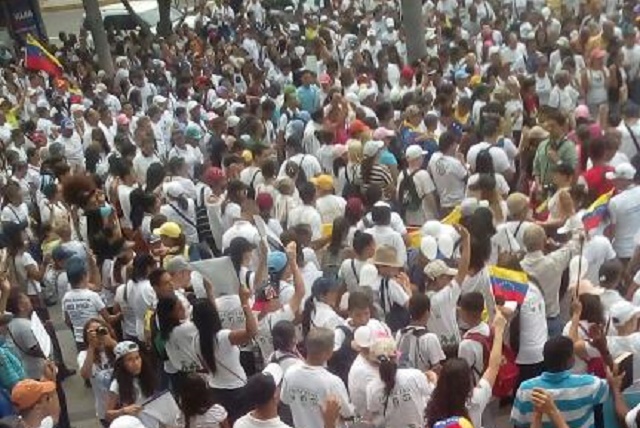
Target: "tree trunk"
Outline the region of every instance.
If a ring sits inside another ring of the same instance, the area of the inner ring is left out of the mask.
[[[411,64],[418,60],[426,58],[427,55],[425,37],[424,20],[422,13],[422,5],[420,0],[401,0],[402,22],[406,39],[408,62]]]
[[[165,37],[171,34],[173,30],[170,16],[172,0],[158,0],[159,18],[159,22],[157,28],[157,35],[160,36]]]
[[[129,1],[130,0],[121,0],[121,2],[129,14],[133,17],[137,24],[140,28],[143,34],[151,34],[150,28],[148,24],[134,11]]]
[[[112,77],[114,74],[114,67],[111,54],[110,46],[108,42],[107,36],[98,2],[98,0],[83,0],[83,4],[86,16],[86,21],[91,32],[98,57],[98,61],[100,68],[106,72],[107,76]]]

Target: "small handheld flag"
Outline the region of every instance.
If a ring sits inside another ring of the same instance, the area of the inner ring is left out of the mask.
[[[489,274],[493,293],[495,297],[500,297],[506,301],[514,301],[522,305],[528,290],[528,277],[526,273],[493,266],[489,266]]]
[[[43,71],[55,77],[58,77],[62,75],[64,70],[62,65],[57,58],[45,49],[36,38],[29,34],[26,39],[25,60],[25,67],[30,70]]]
[[[594,201],[585,212],[582,217],[582,221],[584,225],[585,231],[589,231],[598,227],[608,216],[608,204],[613,194],[613,190],[603,194]]]

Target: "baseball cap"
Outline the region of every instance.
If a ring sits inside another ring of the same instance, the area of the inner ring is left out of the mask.
[[[274,203],[273,198],[270,193],[263,192],[256,195],[256,203],[258,207],[258,208],[261,212],[270,211],[272,208]]]
[[[363,122],[360,120],[354,120],[351,124],[349,128],[349,132],[352,136],[356,134],[369,131],[369,127]]]
[[[139,351],[139,346],[135,343],[131,341],[122,341],[115,346],[113,351],[115,356],[116,361],[131,353]]]
[[[621,326],[625,324],[630,321],[634,317],[640,315],[640,307],[637,306],[625,300],[620,300],[609,307],[609,314],[615,326]]]
[[[99,93],[102,92],[107,92],[108,88],[107,87],[104,83],[98,83],[96,86],[95,91]]]
[[[310,180],[318,189],[328,191],[333,189],[334,185],[332,176],[327,174],[321,174],[320,176],[314,177]]]
[[[367,36],[369,37],[373,37],[376,36],[376,31],[373,29],[369,29],[367,32]]]
[[[372,136],[374,140],[382,140],[386,138],[394,137],[396,135],[395,131],[387,129],[388,128],[382,127],[378,127],[374,132]]]
[[[72,104],[70,107],[70,112],[73,114],[77,112],[84,112],[85,110],[85,106],[82,104]]]
[[[197,125],[193,124],[189,124],[191,125],[188,125],[185,131],[185,136],[192,139],[199,140],[202,138],[202,132],[201,128]]]
[[[74,255],[74,252],[73,252],[61,245],[57,245],[52,251],[51,255],[53,260],[56,261],[62,261],[67,259]]]
[[[69,130],[73,130],[75,127],[73,120],[67,118],[62,121],[62,128],[65,129]]]
[[[114,419],[109,426],[109,428],[145,428],[144,424],[137,417],[129,415],[123,415]]]
[[[246,384],[243,389],[243,394],[246,398],[244,399],[254,407],[263,406],[276,398],[276,393],[283,377],[283,369],[276,363],[270,363],[260,372],[255,374],[248,379]]]
[[[153,99],[153,103],[157,105],[166,103],[168,100],[167,98],[161,95],[155,95]]]
[[[406,65],[402,68],[401,73],[401,77],[407,80],[412,80],[415,74],[414,69],[409,66]]]
[[[181,227],[177,223],[173,222],[167,222],[158,228],[154,229],[153,234],[159,236],[164,236],[175,239],[179,237],[182,232]]]
[[[169,259],[165,266],[165,270],[169,273],[174,273],[181,272],[186,270],[190,270],[190,265],[186,259],[182,255],[178,255]]]
[[[460,69],[455,72],[455,80],[459,80],[466,79],[469,77],[469,73],[464,69]]]
[[[615,171],[607,172],[605,176],[608,180],[620,179],[625,180],[633,180],[636,174],[636,169],[629,163],[624,162],[616,166]]]
[[[386,27],[391,28],[395,26],[394,18],[388,17],[385,19],[385,23]]]
[[[13,388],[11,392],[11,401],[18,411],[23,411],[31,408],[45,395],[56,391],[56,383],[49,381],[38,381],[31,379],[26,379],[17,383]]]
[[[67,259],[65,265],[65,269],[68,279],[71,284],[77,284],[82,278],[88,272],[87,265],[84,259],[76,255],[73,255]]]
[[[116,119],[116,123],[119,125],[125,126],[129,124],[130,123],[130,119],[123,113],[122,113],[118,115]]]
[[[379,153],[377,152],[380,152],[384,146],[384,142],[379,140],[371,140],[366,142],[363,148],[363,155],[366,157],[373,157]]]
[[[211,107],[212,109],[217,110],[225,107],[226,105],[226,100],[222,98],[218,98],[212,103]]]
[[[590,113],[588,107],[585,105],[580,105],[578,106],[577,106],[574,112],[574,116],[576,120],[579,119],[589,119],[590,117]]]
[[[440,260],[434,260],[425,265],[424,272],[430,279],[434,280],[443,275],[452,276],[457,275],[458,271],[455,269],[449,267],[444,261]]]
[[[286,267],[288,260],[287,256],[284,252],[278,251],[273,251],[268,254],[267,260],[267,265],[269,273],[275,273],[280,272]]]
[[[407,147],[405,154],[406,159],[409,160],[417,159],[427,154],[427,151],[423,150],[419,145],[415,144]]]
[[[187,103],[187,111],[189,111],[189,112],[195,108],[199,106],[199,104],[197,101],[191,100]]]
[[[204,182],[210,185],[217,182],[224,181],[226,177],[224,171],[220,168],[211,166],[204,171],[203,178]]]

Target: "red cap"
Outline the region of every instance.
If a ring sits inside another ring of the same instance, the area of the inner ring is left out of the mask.
[[[216,183],[225,179],[226,177],[224,172],[221,168],[215,167],[210,167],[203,173],[203,181],[208,184]]]
[[[401,77],[407,80],[409,80],[413,79],[415,73],[413,69],[410,66],[406,65],[402,68],[401,73]]]
[[[199,76],[196,80],[197,87],[198,86],[205,86],[211,83],[210,78],[205,76]]]
[[[259,193],[256,197],[256,202],[258,207],[261,212],[268,211],[272,209],[274,203],[271,194],[267,193]]]
[[[349,213],[353,218],[361,218],[364,213],[364,207],[361,199],[357,197],[348,198],[345,210],[345,213]]]
[[[359,120],[354,120],[351,124],[349,128],[349,134],[352,136],[364,132],[369,131],[369,128],[363,121]]]

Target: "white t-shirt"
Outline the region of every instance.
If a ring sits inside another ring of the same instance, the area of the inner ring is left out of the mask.
[[[405,242],[401,235],[390,226],[374,226],[364,231],[373,236],[376,246],[387,245],[392,247],[396,250],[396,254],[399,262],[403,265],[405,265],[407,261],[407,251]]]
[[[528,290],[524,300],[520,308],[520,338],[519,351],[515,361],[518,364],[526,365],[539,363],[544,360],[542,352],[548,336],[544,298],[539,288],[533,284],[529,284]]]
[[[310,226],[312,234],[312,240],[316,240],[322,237],[321,230],[322,232],[322,219],[320,214],[314,206],[305,205],[301,205],[290,210],[287,225],[289,229],[297,225],[305,224]]]
[[[405,333],[403,328],[396,334],[396,340],[399,349],[408,351],[406,357],[411,367],[424,371],[429,370],[446,359],[439,340],[437,336],[433,333],[427,332],[426,327],[414,326],[410,326]],[[408,347],[401,346],[405,342]]]
[[[191,418],[189,426],[193,428],[219,428],[221,423],[225,421],[228,415],[226,410],[222,406],[218,404],[213,404],[205,413],[192,416]]]
[[[258,331],[254,340],[261,352],[262,356],[266,359],[274,352],[272,332],[273,327],[280,321],[289,321],[293,322],[295,318],[295,315],[288,304],[286,304],[279,309],[273,312],[268,313],[258,320]],[[259,317],[256,312],[256,317]]]
[[[302,364],[291,368],[285,375],[281,389],[281,401],[290,406],[295,426],[307,428],[324,428],[321,407],[329,395],[337,396],[340,408],[340,415],[344,418],[353,417],[354,413],[343,381],[323,367]],[[341,428],[345,424],[339,424]]]
[[[640,224],[640,186],[633,186],[610,199],[608,207],[611,222],[614,226],[614,236],[612,244],[615,251],[620,258],[628,258],[632,257],[635,247],[634,237],[638,229],[638,224]]]
[[[165,344],[165,350],[172,368],[181,372],[190,372],[200,370],[202,366],[196,354],[196,343],[194,340],[197,334],[197,329],[191,321],[187,321],[174,328]]]
[[[371,381],[367,387],[367,410],[384,420],[384,426],[393,427],[421,427],[425,426],[424,411],[435,386],[428,381],[426,375],[419,370],[411,368],[397,370],[395,378],[395,385],[388,396],[385,392],[385,384],[378,378]]]
[[[121,284],[116,290],[114,301],[117,305],[118,304],[123,315],[122,320],[122,326],[124,337],[137,337],[136,320],[136,315],[132,306],[132,293],[131,289],[136,285],[130,280],[127,284]]]
[[[279,417],[267,420],[256,419],[250,412],[240,418],[234,423],[233,428],[293,428],[281,421]]]
[[[71,289],[62,297],[62,309],[68,316],[72,325],[73,329],[74,338],[77,343],[83,343],[83,328],[87,321],[92,318],[100,318],[100,311],[105,309],[105,304],[97,293],[88,289]]]
[[[187,209],[185,211],[174,202],[165,204],[160,207],[160,214],[165,215],[168,221],[177,223],[180,226],[188,244],[195,244],[199,243],[198,233],[196,227],[196,216],[195,203],[193,199],[187,199],[188,205]]]
[[[105,419],[107,394],[111,383],[113,368],[107,356],[104,352],[100,352],[100,364],[93,363],[91,373],[91,377],[90,381],[95,400],[96,415],[98,419]],[[77,363],[80,369],[86,361],[87,351],[80,351],[77,357]]]
[[[330,194],[316,198],[316,208],[320,215],[323,224],[332,224],[335,219],[344,215],[345,211],[346,203],[345,199],[340,196]]]
[[[382,309],[389,311],[394,303],[400,306],[406,306],[409,300],[409,296],[402,286],[392,278],[386,279],[378,275],[378,279],[370,286],[373,292],[373,301]],[[381,296],[381,289],[383,281],[387,281],[388,285],[384,296]],[[385,299],[383,308],[382,302],[383,297]]]
[[[413,179],[417,195],[422,202],[420,209],[413,211],[406,210],[405,219],[407,224],[412,225],[421,226],[428,220],[436,218],[436,213],[432,212],[426,201],[426,196],[435,191],[435,186],[429,172],[425,170],[419,170],[415,173],[406,171],[410,177],[413,173]],[[398,193],[400,192],[401,186],[405,178],[405,171],[401,171],[397,179],[398,185]]]
[[[585,242],[583,249],[583,255],[588,263],[588,267],[585,278],[595,285],[599,285],[599,270],[603,263],[616,257],[616,254],[611,243],[607,237],[600,235],[596,235]]]
[[[625,122],[621,122],[617,128],[621,135],[621,144],[619,150],[623,153],[630,159],[631,159],[639,152],[629,131],[629,128],[640,146],[640,119],[634,123],[630,125],[626,125]]]
[[[32,266],[39,270],[38,264],[28,251],[23,251],[14,258],[16,277],[21,284],[26,284],[26,290],[28,295],[38,295],[41,291],[41,286],[39,282],[28,278],[27,267]]]
[[[338,278],[346,284],[347,291],[351,292],[357,290],[359,286],[359,280],[360,272],[363,267],[367,262],[356,259],[345,259],[342,263],[338,272]]]
[[[486,142],[482,142],[472,146],[467,153],[467,162],[474,171],[476,167],[476,158],[480,151],[488,149],[493,161],[494,169],[496,173],[504,174],[506,172],[512,170],[510,161],[505,150],[497,146],[493,146]]]
[[[467,402],[467,408],[473,427],[482,427],[482,414],[492,397],[492,387],[485,379],[481,379],[473,390],[471,399]]]
[[[210,387],[220,389],[235,389],[243,387],[246,383],[247,378],[244,370],[240,363],[240,347],[231,344],[229,337],[232,330],[224,329],[218,332],[215,339],[214,355],[216,366],[216,374],[207,374],[208,383]],[[196,332],[194,339],[196,354],[199,360],[203,360],[200,348],[197,344],[199,343],[199,336]]]
[[[486,323],[482,322],[480,324],[469,329],[464,335],[462,340],[459,345],[458,352],[458,357],[466,360],[471,369],[476,382],[482,377],[485,369],[485,365],[482,344],[478,341],[469,338],[471,334],[476,334],[489,337],[490,333],[490,328]]]
[[[142,280],[144,281],[137,282],[129,281],[132,283],[129,287],[129,301],[136,319],[136,332],[139,340],[144,342],[145,313],[146,315],[147,310],[154,308],[157,302],[157,297],[153,288],[148,280]]]
[[[433,178],[434,184],[439,196],[441,206],[447,208],[455,207],[464,200],[465,192],[465,181],[468,175],[467,167],[458,159],[452,156],[445,155],[440,152],[436,152],[431,158],[428,165],[428,168]]]
[[[427,291],[427,296],[429,296],[431,303],[431,313],[427,325],[428,330],[439,337],[442,346],[453,345],[460,343],[460,334],[456,317],[458,300],[461,294],[461,290],[456,280],[452,280],[452,282],[440,290],[436,291]]]
[[[146,401],[149,397],[145,396],[142,391],[139,380],[136,378],[134,378],[133,383],[134,394],[136,398],[134,404],[141,404]],[[146,428],[155,428],[159,427],[159,422],[155,419],[142,413],[137,416]],[[119,397],[119,385],[117,380],[113,379],[109,388],[109,392]]]
[[[367,415],[367,388],[369,383],[375,379],[379,379],[379,372],[377,368],[369,362],[366,358],[359,354],[355,359],[349,371],[348,378],[348,390],[351,401],[353,403],[355,414],[359,416],[363,416]]]

